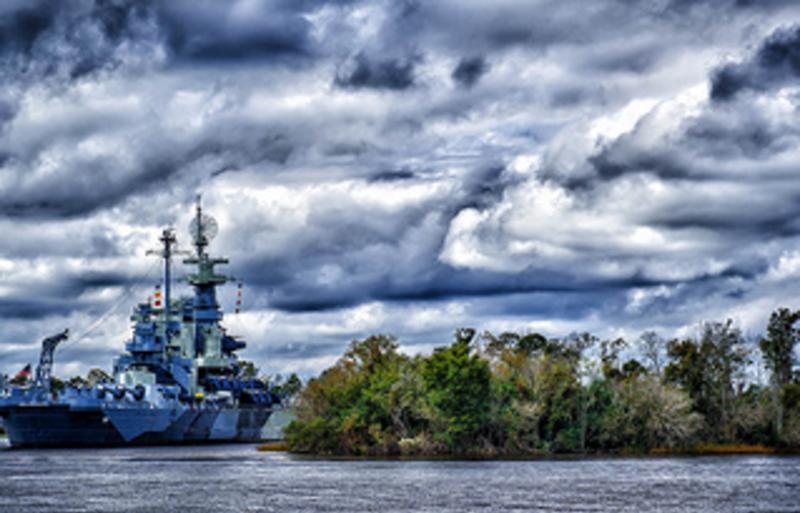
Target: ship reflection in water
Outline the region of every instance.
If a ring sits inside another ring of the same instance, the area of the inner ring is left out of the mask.
[[[281,453],[261,453],[248,445],[106,449],[0,450],[0,512],[143,512],[160,511],[203,512],[343,512],[370,511],[393,512],[595,511],[636,512],[800,512],[800,457],[719,457],[519,461],[346,461],[297,458]]]

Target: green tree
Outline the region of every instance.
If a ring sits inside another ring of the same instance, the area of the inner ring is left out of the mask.
[[[537,362],[549,341],[539,334],[520,335],[506,332],[497,337],[489,333],[483,333],[482,338],[487,341],[485,354],[489,362],[491,373],[491,405],[487,430],[487,436],[491,444],[500,452],[511,454],[525,454],[537,452],[541,445],[539,434],[540,409],[534,398]]]
[[[287,379],[285,383],[281,386],[281,391],[284,395],[290,399],[294,397],[302,388],[302,381],[296,373],[292,373]]]
[[[623,374],[618,365],[619,354],[627,347],[627,343],[623,338],[619,338],[612,340],[605,340],[600,343],[600,357],[602,374],[605,379],[612,380],[617,380],[622,378]]]
[[[744,371],[749,360],[742,334],[729,322],[704,324],[698,339],[674,340],[668,344],[669,363],[661,377],[658,363],[649,358],[649,368],[633,358],[622,362],[623,339],[599,343],[600,373],[591,371],[593,363],[583,356],[587,349],[600,341],[589,334],[573,335],[564,339],[547,339],[539,334],[483,333],[483,351],[476,342],[474,330],[457,330],[454,342],[427,355],[410,358],[400,353],[395,338],[379,335],[353,341],[338,362],[302,387],[293,406],[297,418],[285,431],[290,449],[302,452],[377,455],[402,453],[406,454],[519,455],[535,453],[640,450],[683,447],[696,442],[743,441],[747,443],[769,443],[769,391],[757,386],[745,387]],[[790,446],[800,443],[800,383],[789,382],[784,388],[786,419],[783,441]]]
[[[668,355],[672,360],[665,369],[665,376],[668,381],[683,386],[692,399],[695,410],[704,415],[709,434],[718,441],[730,441],[732,437],[732,424],[735,402],[735,385],[748,361],[747,352],[741,332],[729,320],[725,322],[710,322],[702,324],[702,333],[699,340],[688,339],[670,342],[668,346]]]
[[[257,379],[259,371],[254,362],[247,360],[239,360],[239,370],[238,375],[243,379]]]
[[[455,342],[448,347],[436,349],[432,355],[423,361],[421,371],[427,395],[426,400],[431,407],[434,432],[434,439],[451,452],[470,452],[477,448],[482,430],[489,417],[491,390],[491,377],[488,363],[475,353],[471,344],[475,334],[473,330],[458,330]]]
[[[583,395],[583,390],[579,381],[576,362],[570,357],[563,355],[552,355],[544,354],[537,361],[534,395],[540,413],[539,436],[544,443],[545,450],[559,452],[573,452],[581,450],[585,445],[584,431],[587,427],[588,401]]]
[[[794,362],[794,350],[800,338],[800,330],[795,326],[800,317],[800,312],[790,310],[786,308],[780,308],[771,314],[767,328],[767,335],[760,340],[759,346],[762,352],[765,364],[771,373],[773,400],[775,434],[779,439],[783,436],[785,403],[783,392],[784,388],[791,382]]]
[[[104,383],[113,382],[113,378],[107,372],[102,369],[98,368],[93,368],[88,371],[86,380],[89,386],[94,386],[99,383]]]
[[[51,385],[50,389],[51,393],[55,395],[61,393],[65,388],[67,383],[64,381],[54,376],[51,379]]]
[[[394,422],[396,384],[401,380],[402,370],[408,362],[408,358],[398,353],[396,339],[378,334],[362,340],[353,341],[347,351],[334,366],[323,372],[318,378],[310,380],[298,396],[294,406],[296,418],[285,430],[287,442],[292,449],[301,452],[365,454],[397,452],[399,440]]]
[[[84,378],[80,375],[76,375],[69,379],[68,382],[69,386],[78,388],[81,387],[85,387],[89,384],[86,378]]]

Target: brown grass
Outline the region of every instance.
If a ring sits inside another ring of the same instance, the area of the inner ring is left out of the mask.
[[[779,451],[773,448],[758,444],[757,445],[735,444],[708,444],[699,444],[688,448],[682,449],[654,448],[649,453],[653,455],[671,455],[678,454],[701,455],[739,455],[762,454],[775,454]]]
[[[258,451],[267,452],[284,452],[288,451],[288,447],[286,443],[282,441],[271,441],[260,445],[256,447]]]

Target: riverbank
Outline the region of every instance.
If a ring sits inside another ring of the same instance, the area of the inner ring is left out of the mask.
[[[281,440],[276,441],[271,441],[258,445],[256,449],[261,452],[289,452],[289,448],[287,444]]]
[[[604,453],[548,453],[486,456],[476,455],[437,454],[425,455],[418,454],[414,455],[381,455],[369,456],[320,454],[292,452],[287,444],[283,441],[270,441],[255,447],[259,452],[285,452],[301,456],[317,457],[327,459],[392,460],[424,461],[461,460],[512,461],[563,459],[571,460],[609,458],[640,458],[657,457],[713,456],[775,455],[773,456],[800,455],[800,450],[788,448],[778,448],[761,445],[729,444],[703,444],[681,449],[657,448],[648,451],[626,450]]]
[[[694,456],[719,456],[730,455],[734,456],[741,455],[795,455],[800,454],[800,449],[796,448],[776,447],[771,447],[759,444],[752,445],[740,444],[700,444],[689,448],[680,450],[660,448],[652,449],[648,454],[656,456],[679,456],[683,455]]]

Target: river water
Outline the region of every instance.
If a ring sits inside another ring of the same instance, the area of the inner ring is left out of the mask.
[[[241,512],[521,512],[539,511],[612,512],[800,512],[800,457],[721,457],[500,461],[347,461],[300,458],[281,453],[258,453],[253,445],[77,450],[0,450],[0,512],[26,513],[49,512],[212,512],[216,513]]]

